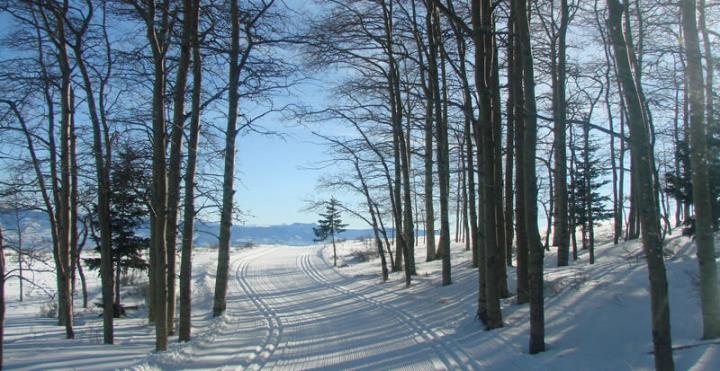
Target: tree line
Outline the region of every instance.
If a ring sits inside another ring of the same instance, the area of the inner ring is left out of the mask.
[[[516,303],[530,305],[530,353],[544,351],[543,259],[546,251],[556,249],[558,267],[578,259],[578,249],[587,250],[590,265],[594,263],[595,227],[603,219],[613,224],[613,243],[641,238],[650,276],[654,352],[657,369],[673,369],[667,286],[662,242],[674,227],[691,225],[708,240],[696,237],[702,289],[703,338],[717,338],[717,287],[712,232],[718,225],[717,149],[719,134],[714,75],[718,35],[712,31],[714,8],[703,1],[658,2],[621,0],[471,1],[328,1],[312,23],[306,66],[324,72],[341,71],[342,79],[334,79],[333,100],[325,106],[302,112],[302,117],[328,147],[334,162],[345,165],[337,175],[324,177],[322,186],[358,193],[362,200],[355,209],[374,230],[383,272],[388,272],[386,253],[391,257],[389,270],[403,271],[408,286],[415,272],[415,248],[423,244],[427,260],[442,259],[442,285],[452,284],[449,246],[453,224],[456,240],[464,240],[479,271],[477,315],[488,330],[503,326],[500,299],[515,295]],[[354,134],[330,135],[320,126],[329,120],[344,123]],[[508,292],[507,269],[516,263],[517,292]],[[384,236],[396,232],[394,243]]]
[[[111,172],[124,145],[139,147],[148,166],[143,202],[149,221],[149,321],[155,325],[157,351],[167,350],[169,335],[178,333],[180,341],[190,341],[193,220],[205,209],[220,215],[217,276],[212,314],[220,317],[225,311],[232,222],[237,218],[235,159],[237,138],[268,116],[282,111],[305,123],[329,148],[344,172],[322,178],[323,186],[357,193],[363,201],[348,210],[371,225],[385,281],[389,271],[402,271],[407,286],[416,274],[415,251],[423,241],[426,260],[442,259],[442,285],[452,285],[451,226],[472,252],[472,265],[478,268],[478,317],[488,331],[503,326],[500,299],[515,295],[517,303],[530,305],[530,353],[544,351],[543,259],[547,249],[556,248],[559,267],[578,259],[578,249],[586,249],[594,264],[594,229],[599,220],[612,220],[614,242],[641,238],[650,276],[654,354],[657,369],[673,369],[667,288],[662,241],[680,223],[694,223],[700,271],[704,339],[720,337],[720,315],[713,235],[720,213],[720,163],[715,54],[720,38],[713,28],[718,9],[700,0],[659,3],[648,0],[471,0],[405,0],[319,1],[301,18],[283,2],[272,0],[54,0],[0,1],[0,12],[11,23],[4,35],[0,79],[5,87],[0,97],[3,167],[9,170],[0,180],[8,195],[22,194],[26,204],[46,213],[50,222],[59,319],[68,338],[73,338],[73,299],[82,246],[90,229],[100,249],[104,342],[111,345],[119,266],[113,260],[112,210],[117,201]],[[276,98],[307,77],[329,74],[333,100],[314,106],[281,106]],[[345,124],[354,134],[337,137],[323,125]],[[514,261],[518,290],[511,294],[506,277]],[[89,214],[95,215],[93,224],[81,222]]]

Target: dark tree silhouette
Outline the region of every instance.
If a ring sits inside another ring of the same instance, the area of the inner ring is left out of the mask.
[[[120,274],[132,269],[146,270],[148,265],[142,253],[149,248],[149,238],[138,236],[136,232],[144,223],[144,218],[148,213],[146,206],[147,178],[142,153],[126,144],[120,150],[117,156],[118,161],[112,164],[110,190],[110,226],[111,232],[113,269],[115,273],[114,282],[115,291],[114,304],[114,313],[116,317],[121,313],[120,294]],[[99,269],[101,265],[101,258],[88,258],[84,260],[90,269]],[[97,209],[92,223],[97,227]],[[98,245],[96,250],[100,250],[99,237],[94,236]]]
[[[333,246],[333,260],[334,266],[337,266],[337,257],[335,236],[345,231],[346,224],[342,224],[341,214],[339,210],[340,206],[340,202],[333,197],[329,201],[325,202],[326,206],[324,213],[320,213],[321,218],[318,222],[318,227],[313,228],[316,237],[315,242],[325,241],[329,238],[331,239]]]

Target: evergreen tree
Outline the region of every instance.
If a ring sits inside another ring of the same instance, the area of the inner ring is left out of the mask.
[[[669,172],[665,174],[666,185],[665,190],[668,194],[677,199],[684,204],[691,205],[694,203],[691,178],[692,170],[690,159],[690,147],[687,139],[681,139],[676,145],[675,155],[679,160],[680,168],[673,172]],[[709,184],[711,196],[712,216],[714,229],[717,229],[720,218],[720,133],[717,128],[709,127],[710,132],[708,136],[708,155]],[[691,223],[686,220],[685,223]]]
[[[665,191],[674,198],[686,205],[692,204],[692,191],[691,178],[690,149],[687,139],[681,139],[676,143],[674,154],[678,161],[678,168],[673,172],[669,172],[665,174],[665,178],[666,184]]]
[[[347,224],[343,224],[339,210],[341,203],[333,197],[329,201],[325,202],[326,205],[325,212],[318,215],[322,218],[318,220],[318,227],[314,227],[313,230],[316,237],[315,241],[317,242],[324,241],[330,238],[333,245],[333,252],[334,266],[337,266],[337,258],[335,236],[345,231]]]
[[[605,176],[607,172],[597,155],[599,148],[598,142],[591,137],[587,126],[583,131],[583,136],[575,150],[578,155],[576,165],[573,169],[573,183],[571,187],[574,196],[570,205],[575,215],[573,229],[581,227],[583,239],[583,249],[589,249],[590,263],[594,263],[594,227],[599,221],[609,219],[614,216],[613,211],[607,207],[612,202],[609,195],[600,193],[600,189],[610,182]]]
[[[143,153],[128,144],[124,144],[117,155],[117,161],[113,163],[111,170],[110,199],[110,219],[113,267],[115,274],[114,280],[115,292],[114,304],[116,317],[121,312],[120,295],[120,273],[126,273],[131,269],[145,270],[149,266],[142,253],[149,248],[149,238],[137,236],[137,230],[143,225],[148,214],[145,198],[147,190],[147,179]],[[90,269],[100,269],[100,258],[89,258],[84,260]],[[97,211],[94,217],[94,224],[97,224]],[[99,250],[99,244],[95,250]]]

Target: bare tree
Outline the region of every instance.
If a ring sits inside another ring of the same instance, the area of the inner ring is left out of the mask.
[[[637,84],[630,65],[635,52],[628,44],[622,30],[627,30],[622,24],[624,9],[618,0],[607,0],[608,11],[607,20],[609,39],[614,51],[616,67],[629,117],[629,126],[630,130],[632,166],[637,175],[632,182],[637,184],[637,192],[643,235],[643,246],[647,261],[649,273],[652,308],[652,322],[655,365],[658,370],[674,370],[672,354],[667,281],[663,257],[662,245],[659,228],[659,213],[654,179],[655,175],[649,125],[646,112],[647,107],[639,91],[641,85]]]
[[[524,131],[522,141],[524,154],[522,163],[523,181],[522,188],[517,191],[523,193],[524,222],[527,235],[529,258],[528,270],[530,313],[530,335],[529,350],[530,354],[545,351],[544,332],[543,260],[544,251],[540,239],[537,223],[537,185],[535,167],[535,161],[537,137],[537,124],[535,94],[535,85],[526,2],[525,0],[514,0],[512,3],[514,7],[517,30],[517,42],[519,50],[519,62],[522,67]],[[517,207],[521,207],[520,202]]]
[[[700,288],[703,325],[703,338],[707,339],[720,337],[720,294],[717,281],[717,268],[714,239],[712,228],[713,222],[712,208],[713,202],[709,185],[709,157],[707,141],[708,133],[705,114],[706,106],[703,74],[696,16],[696,0],[683,0],[680,4],[683,26],[683,38],[685,51],[687,58],[687,69],[690,110],[690,132],[693,198],[695,209],[695,222],[697,251],[700,275]],[[712,66],[708,65],[708,70],[712,71]],[[707,32],[703,35],[707,41]]]
[[[180,273],[180,306],[179,329],[179,340],[183,342],[190,341],[191,333],[192,277],[192,254],[193,232],[195,213],[195,183],[200,127],[202,80],[202,61],[198,31],[199,27],[200,0],[184,1],[186,16],[190,21],[190,28],[193,65],[193,86],[192,91],[190,133],[188,144],[187,166],[185,174],[182,245]]]
[[[105,93],[112,71],[112,60],[110,56],[110,46],[107,32],[106,11],[103,3],[101,32],[103,37],[106,58],[104,71],[98,75],[98,88],[93,82],[90,70],[99,71],[88,66],[86,61],[87,57],[85,50],[85,39],[94,15],[94,5],[90,0],[86,0],[87,12],[78,24],[74,24],[68,21],[68,26],[72,33],[73,38],[70,44],[74,54],[76,63],[82,77],[82,87],[86,97],[86,102],[92,123],[93,137],[93,151],[95,162],[98,194],[97,205],[98,224],[100,232],[101,272],[103,303],[103,341],[107,344],[113,344],[113,318],[114,314],[113,301],[113,270],[111,246],[110,221],[110,180],[109,169],[111,165],[111,144],[107,116]]]
[[[170,42],[171,5],[169,0],[162,0],[159,4],[154,0],[145,1],[125,0],[134,10],[144,24],[147,39],[152,57],[153,76],[152,81],[153,90],[152,105],[152,127],[151,131],[152,151],[152,183],[150,200],[151,212],[151,231],[150,236],[151,242],[150,265],[150,319],[155,321],[156,343],[156,351],[167,351],[168,340],[167,295],[167,214],[168,208],[166,151],[167,143],[166,122],[164,110],[165,106],[166,70],[166,57]]]

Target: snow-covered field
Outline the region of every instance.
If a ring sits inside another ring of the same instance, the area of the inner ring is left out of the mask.
[[[19,303],[17,281],[8,281],[4,364],[7,369],[74,369],[83,370],[127,368],[139,370],[210,369],[357,369],[628,370],[653,369],[647,272],[638,242],[617,245],[603,244],[597,247],[597,263],[589,266],[584,252],[571,267],[554,268],[555,256],[550,252],[546,258],[546,330],[548,351],[534,356],[526,353],[529,328],[527,305],[515,305],[512,297],[503,301],[504,328],[486,332],[475,318],[477,295],[477,271],[469,267],[470,252],[461,244],[453,245],[453,285],[441,287],[439,261],[425,263],[423,240],[417,248],[418,275],[410,288],[405,288],[402,273],[393,273],[389,282],[382,283],[378,258],[373,256],[373,241],[349,241],[338,245],[338,268],[332,268],[332,246],[289,247],[268,245],[233,250],[227,313],[217,320],[210,317],[216,254],[215,250],[197,249],[194,256],[193,342],[180,345],[173,336],[169,352],[154,353],[154,329],[148,325],[142,298],[142,284],[126,288],[125,304],[139,304],[126,318],[116,320],[116,345],[102,345],[101,321],[98,308],[82,309],[76,301],[76,340],[65,340],[63,330],[45,315],[50,299],[43,289],[26,287],[26,301]],[[672,328],[676,369],[720,370],[720,344],[701,341],[696,251],[688,238],[671,235],[667,246],[674,253],[666,262],[670,281]],[[36,273],[35,281],[52,290],[52,272]],[[95,272],[88,272],[91,291],[98,302],[98,280]],[[509,280],[513,291],[514,272],[511,268]]]

